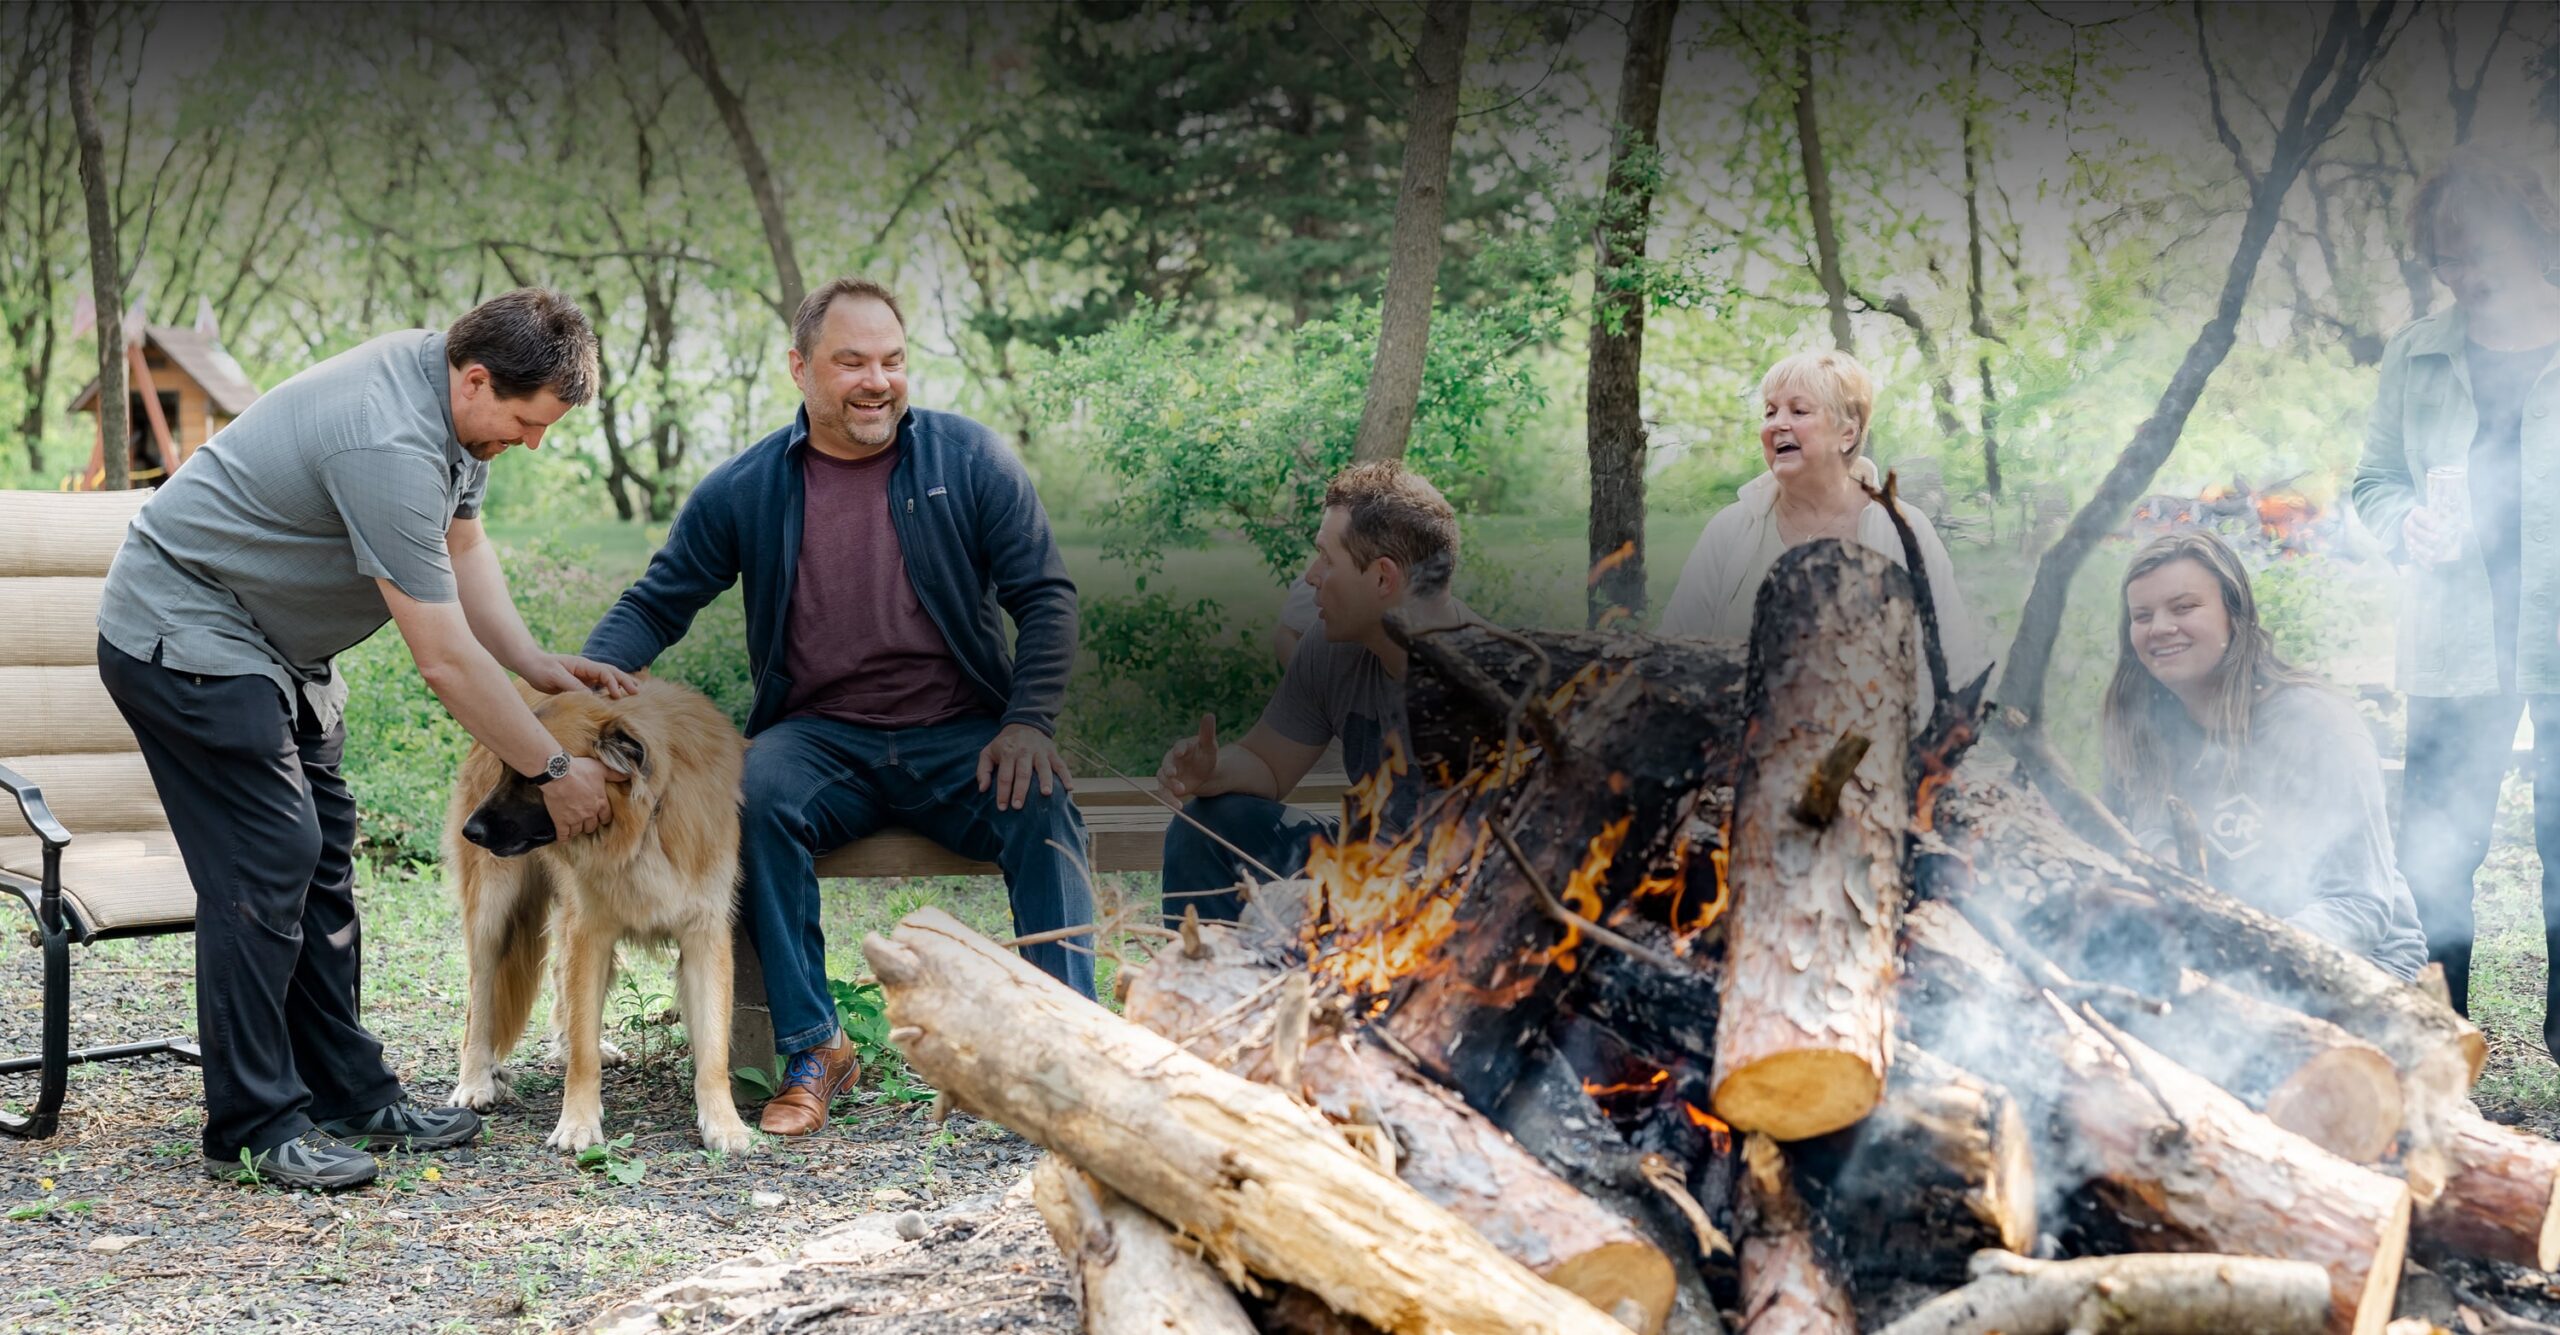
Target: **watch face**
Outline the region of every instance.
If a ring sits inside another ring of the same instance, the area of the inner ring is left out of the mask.
[[[549,777],[556,780],[565,777],[571,766],[570,758],[563,752],[555,753],[546,766],[546,772]]]

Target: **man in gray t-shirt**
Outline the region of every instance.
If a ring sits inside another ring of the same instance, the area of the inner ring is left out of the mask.
[[[1238,743],[1219,746],[1213,718],[1168,751],[1157,776],[1167,795],[1191,799],[1167,832],[1162,880],[1168,919],[1179,919],[1185,906],[1196,906],[1204,919],[1235,920],[1243,905],[1234,889],[1248,876],[1291,875],[1302,869],[1314,837],[1338,833],[1338,823],[1295,810],[1283,801],[1332,743],[1340,742],[1346,774],[1356,785],[1373,779],[1390,785],[1379,830],[1400,830],[1417,809],[1419,779],[1402,771],[1412,751],[1402,698],[1407,655],[1386,633],[1384,616],[1397,609],[1416,630],[1456,624],[1466,615],[1447,590],[1459,549],[1453,509],[1430,483],[1390,461],[1353,465],[1330,482],[1310,572],[1321,630],[1302,638],[1258,723]]]
[[[138,513],[110,571],[99,612],[99,675],[135,733],[197,895],[198,1024],[206,1093],[205,1165],[218,1178],[252,1167],[268,1182],[328,1189],[362,1184],[376,1173],[366,1148],[442,1149],[468,1142],[480,1124],[468,1109],[428,1110],[410,1100],[359,1017],[360,933],[351,883],[356,810],[342,773],[344,687],[332,659],[393,620],[428,684],[466,730],[519,772],[538,779],[562,837],[591,831],[607,819],[606,772],[593,760],[570,761],[508,682],[506,668],[543,691],[633,689],[629,676],[581,658],[545,653],[524,626],[478,518],[491,460],[514,444],[531,446],[596,384],[595,338],[582,312],[560,294],[524,288],[474,308],[446,332],[410,331],[380,337],[286,380],[195,453]]]

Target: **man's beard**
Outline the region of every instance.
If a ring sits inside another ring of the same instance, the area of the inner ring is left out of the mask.
[[[515,442],[477,442],[464,445],[465,450],[475,459],[483,463],[492,462]]]
[[[850,406],[842,408],[838,424],[844,435],[856,444],[868,448],[877,449],[891,444],[896,438],[899,423],[903,418],[907,406],[902,398],[888,403],[888,410],[877,427],[866,427],[858,423]]]

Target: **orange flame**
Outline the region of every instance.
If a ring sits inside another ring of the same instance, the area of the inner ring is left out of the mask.
[[[1657,1069],[1650,1078],[1642,1081],[1606,1084],[1585,1078],[1582,1082],[1583,1092],[1596,1099],[1604,1099],[1619,1096],[1651,1092],[1668,1081],[1671,1073],[1666,1069]]]
[[[1581,862],[1569,876],[1557,899],[1585,919],[1596,920],[1604,910],[1599,889],[1616,854],[1631,826],[1632,816],[1623,816],[1611,822],[1592,838]],[[1552,966],[1570,973],[1576,966],[1576,951],[1582,933],[1578,927],[1567,925],[1563,939],[1558,942],[1551,954]]]

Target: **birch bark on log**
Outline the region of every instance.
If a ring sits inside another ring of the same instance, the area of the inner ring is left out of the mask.
[[[1304,1030],[1289,1095],[1303,1099],[1334,1122],[1375,1126],[1397,1147],[1397,1176],[1543,1278],[1610,1313],[1632,1302],[1638,1331],[1658,1331],[1675,1298],[1672,1262],[1624,1218],[1583,1194],[1458,1098],[1367,1039],[1321,1022]],[[1265,961],[1230,927],[1203,925],[1201,959],[1174,949],[1156,957],[1131,985],[1123,1014],[1232,1074],[1266,1085],[1279,1082],[1284,1064],[1274,1045],[1282,1025],[1274,1021],[1281,968]]]
[[[1163,1223],[1051,1154],[1042,1156],[1032,1172],[1032,1198],[1077,1281],[1086,1335],[1256,1335],[1234,1292],[1205,1260],[1179,1243]]]
[[[1881,1095],[1888,1065],[1895,932],[1904,890],[1900,847],[1912,816],[1907,766],[1913,700],[1915,615],[1904,571],[1880,553],[1828,540],[1793,548],[1777,560],[1757,594],[1746,688],[1746,760],[1735,792],[1728,874],[1734,902],[1725,914],[1726,946],[1714,1065],[1716,1114],[1737,1128],[1792,1141],[1837,1130],[1868,1114]],[[1818,774],[1844,739],[1862,738],[1867,746],[1825,823],[1808,820]]]
[[[894,1041],[919,1074],[963,1107],[1079,1164],[1120,1194],[1204,1244],[1232,1284],[1259,1273],[1308,1290],[1328,1304],[1393,1332],[1568,1332],[1621,1335],[1624,1328],[1576,1296],[1545,1282],[1352,1148],[1312,1110],[1275,1090],[1219,1071],[1160,1036],[1083,999],[938,909],[908,916],[889,936],[868,936],[864,955],[883,988]]]
[[[2326,1273],[2309,1262],[2217,1255],[2131,1254],[2046,1263],[2003,1252],[1985,1252],[1974,1261],[1975,1282],[1924,1304],[1884,1329],[1879,1335],[2170,1335],[2317,1335],[2328,1319],[2329,1293]]]
[[[2465,1108],[2450,1119],[2447,1146],[2453,1166],[2442,1195],[2419,1211],[2415,1229],[2422,1245],[2548,1272],[2560,1266],[2560,1145],[2525,1130],[2498,1125]]]

